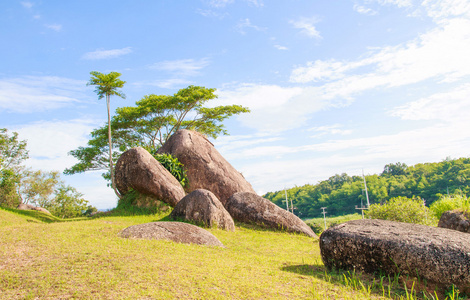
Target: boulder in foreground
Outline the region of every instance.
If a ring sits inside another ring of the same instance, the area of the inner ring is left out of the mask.
[[[157,205],[159,199],[173,207],[185,196],[184,190],[176,178],[167,170],[147,151],[140,147],[136,147],[124,152],[117,161],[115,169],[115,176],[116,186],[121,194],[126,194],[131,188],[145,195],[151,195],[155,205]],[[140,206],[149,206],[142,204]]]
[[[209,227],[216,226],[216,227],[230,231],[234,231],[235,229],[234,221],[222,204],[212,192],[202,189],[197,189],[189,194],[179,201],[170,215],[170,218],[183,218],[184,220],[193,221],[204,224],[204,226]]]
[[[470,211],[453,210],[451,211],[447,211],[443,213],[438,223],[438,227],[450,229],[468,233],[470,233]]]
[[[180,243],[204,245],[224,247],[224,246],[216,237],[206,230],[191,224],[180,222],[154,222],[150,223],[140,224],[128,227],[121,231],[120,236],[124,238],[145,239],[168,240]]]
[[[16,209],[21,210],[34,210],[43,212],[48,214],[52,214],[46,209],[41,207],[38,207],[28,204],[20,203]]]
[[[235,220],[246,223],[254,223],[263,227],[278,230],[285,230],[289,232],[301,233],[311,237],[317,237],[311,228],[299,218],[293,214],[279,207],[270,201],[254,193],[246,192],[241,192],[233,195],[229,198],[226,204],[227,211]]]
[[[198,132],[182,129],[173,134],[167,141],[158,151],[158,153],[168,153],[177,158],[184,166],[188,180],[188,187],[185,189],[189,192],[199,189],[211,190],[224,206],[229,197],[238,192],[254,192],[253,188],[245,179],[231,164],[226,161],[209,140]]]
[[[369,273],[373,273],[380,270],[389,274],[395,274],[408,275],[429,281],[442,286],[447,287],[453,284],[463,290],[470,288],[470,240],[467,234],[456,231],[441,228],[382,220],[354,220],[327,229],[320,237],[320,244],[322,260],[327,268],[346,269],[353,269]]]

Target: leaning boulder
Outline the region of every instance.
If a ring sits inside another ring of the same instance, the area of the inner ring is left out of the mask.
[[[197,189],[189,194],[179,201],[170,215],[170,218],[175,219],[181,218],[185,220],[200,223],[208,227],[216,226],[216,227],[230,231],[234,231],[235,229],[234,221],[222,204],[212,192],[202,189]]]
[[[263,227],[278,230],[284,230],[291,232],[301,233],[311,237],[317,237],[311,228],[299,218],[293,214],[279,207],[270,201],[256,194],[247,192],[241,192],[233,195],[229,198],[226,204],[227,211],[235,220],[246,223],[253,223]]]
[[[49,214],[51,213],[46,209],[41,207],[37,207],[29,204],[24,204],[22,203],[18,205],[16,209],[21,210],[34,210],[39,211]]]
[[[353,269],[370,273],[381,271],[390,274],[397,274],[415,276],[442,286],[455,285],[463,290],[470,288],[470,240],[467,234],[447,229],[407,223],[403,223],[383,220],[366,220],[351,221],[329,228],[320,237],[320,246],[323,263],[330,269]]]
[[[451,211],[447,211],[443,213],[438,223],[438,227],[451,229],[463,232],[470,233],[470,211],[453,210]]]
[[[153,201],[160,200],[174,207],[185,195],[184,189],[174,176],[167,170],[147,151],[140,147],[136,147],[124,152],[117,161],[115,169],[115,178],[116,186],[121,194],[126,194],[131,188],[143,194],[152,196]]]
[[[184,166],[188,180],[188,187],[185,189],[189,192],[199,189],[205,189],[211,191],[221,201],[224,206],[229,197],[237,192],[254,192],[253,188],[235,168],[223,158],[221,154],[215,149],[212,143],[199,133],[193,131],[182,129],[173,134],[163,146],[158,151],[158,153],[168,153],[176,157]]]
[[[224,247],[224,246],[213,234],[202,228],[187,223],[177,222],[154,222],[142,224],[134,225],[126,228],[120,232],[120,236],[124,238],[143,239],[169,240],[180,243],[204,245]]]

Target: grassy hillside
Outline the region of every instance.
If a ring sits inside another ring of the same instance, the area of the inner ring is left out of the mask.
[[[144,240],[131,240],[118,237],[119,231],[131,225],[164,219],[168,214],[127,217],[105,217],[83,221],[61,222],[51,222],[36,214],[28,215],[0,209],[0,299],[228,299],[364,299],[391,298],[416,299],[407,297],[400,278],[392,278],[392,287],[386,284],[388,278],[359,275],[349,272],[328,272],[321,261],[318,240],[299,235],[269,231],[238,224],[236,232],[228,232],[216,229],[209,229],[227,248],[219,248],[181,244],[166,241]]]

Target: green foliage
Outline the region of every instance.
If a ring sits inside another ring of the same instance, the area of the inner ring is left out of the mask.
[[[17,187],[20,181],[19,174],[10,169],[0,169],[0,207],[17,207],[20,203],[21,198],[18,192]]]
[[[460,158],[455,160],[447,159],[441,162],[419,164],[412,166],[401,163],[389,164],[384,167],[384,171],[379,175],[366,175],[366,180],[371,204],[383,202],[392,198],[401,196],[410,198],[417,196],[426,200],[426,206],[430,205],[444,194],[457,194],[470,195],[470,158]],[[327,207],[329,216],[349,214],[359,212],[354,208],[366,205],[366,198],[363,191],[364,187],[362,176],[350,176],[343,174],[333,176],[314,185],[310,184],[299,187],[295,187],[287,190],[288,198],[292,199],[295,209],[294,213],[302,218],[321,217],[321,207]],[[281,201],[285,199],[284,190],[268,193],[263,196],[284,209],[285,204]]]
[[[334,217],[330,217],[326,216],[326,224],[327,228],[329,228],[339,224],[353,220],[357,220],[362,218],[361,214],[355,214],[351,214],[342,216]],[[324,222],[325,224],[323,217],[319,218],[317,218],[306,220],[305,223],[312,228],[313,231],[318,235],[322,233],[325,230],[324,225],[325,227]]]
[[[44,204],[43,207],[47,209],[54,215],[63,218],[73,218],[85,215],[85,212],[90,208],[88,205],[88,201],[82,198],[83,194],[79,193],[75,188],[61,184],[55,192],[55,197],[50,201]]]
[[[430,207],[431,212],[434,214],[437,219],[440,219],[443,213],[447,211],[458,209],[466,211],[470,210],[470,200],[467,196],[459,195],[451,195],[449,196],[444,196],[440,199],[434,202]]]
[[[190,86],[180,90],[175,95],[146,95],[133,106],[118,108],[111,121],[113,140],[113,161],[116,161],[121,153],[133,147],[140,146],[153,151],[161,147],[173,133],[180,129],[190,129],[214,138],[222,134],[227,134],[222,122],[233,115],[249,112],[247,108],[238,105],[220,106],[211,108],[205,107],[208,101],[216,99],[215,89],[196,86]],[[106,141],[106,126],[93,130],[87,147],[81,147],[68,153],[80,161],[70,168],[65,170],[64,174],[73,174],[91,170],[100,170],[105,169],[109,162],[110,155],[108,154],[109,146]],[[109,179],[109,174],[103,173],[104,177]]]
[[[92,76],[86,86],[92,85],[96,86],[95,89],[95,93],[99,96],[99,100],[100,99],[114,95],[118,96],[125,99],[125,95],[121,92],[118,89],[123,87],[126,82],[119,79],[121,74],[117,72],[112,72],[105,74],[95,71],[89,72]]]
[[[0,169],[14,169],[20,165],[23,161],[29,158],[28,153],[26,146],[27,145],[26,141],[18,141],[18,133],[13,132],[11,136],[8,134],[8,130],[5,128],[0,128]]]
[[[175,157],[174,157],[170,154],[161,154],[155,153],[153,156],[179,181],[183,188],[184,187],[186,186],[188,181],[184,167],[182,163]]]
[[[435,225],[437,221],[434,216],[424,204],[422,199],[416,197],[411,199],[406,197],[395,197],[382,204],[372,204],[369,209],[365,212],[367,217],[374,219],[379,219],[402,222],[429,225]]]
[[[147,215],[152,215],[158,213],[167,209],[168,207],[162,202],[154,199],[150,199],[145,195],[141,194],[137,191],[133,190],[130,190],[118,200],[117,207],[110,211],[102,214],[108,216],[124,216]],[[139,204],[146,203],[148,206],[140,205]],[[153,205],[149,204],[153,202]],[[100,214],[97,215],[100,216]]]

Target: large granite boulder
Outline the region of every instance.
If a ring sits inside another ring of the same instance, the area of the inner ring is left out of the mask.
[[[192,131],[183,129],[178,131],[170,137],[164,145],[158,151],[158,153],[168,153],[178,158],[185,168],[188,180],[188,185],[186,189],[189,192],[199,189],[205,189],[211,191],[221,201],[224,206],[229,197],[238,192],[254,192],[253,188],[237,170],[225,160],[219,152],[214,147],[212,143],[199,133]]]
[[[51,213],[46,209],[41,207],[37,207],[29,204],[20,203],[17,207],[16,209],[21,210],[32,210],[39,211],[49,214]]]
[[[165,202],[171,206],[175,206],[185,195],[184,189],[175,177],[167,170],[147,151],[140,147],[136,147],[124,152],[117,161],[115,169],[115,178],[116,186],[121,194],[126,194],[131,188],[145,195],[151,195],[156,204],[158,200]]]
[[[470,211],[453,210],[451,211],[447,211],[443,213],[438,223],[438,227],[451,229],[456,230],[463,232],[470,233]]]
[[[289,232],[301,233],[311,237],[317,237],[311,228],[299,218],[293,214],[279,207],[270,201],[256,194],[248,192],[241,192],[233,195],[229,198],[225,206],[232,218],[238,221],[246,223],[253,223],[263,227],[278,230],[285,230]]]
[[[205,226],[210,227],[214,226],[223,229],[230,231],[234,231],[235,229],[234,221],[222,204],[212,192],[202,189],[197,189],[189,194],[179,201],[170,215],[170,218],[175,219],[181,218],[185,220],[201,223]]]
[[[126,228],[120,232],[120,236],[124,238],[145,239],[168,240],[180,243],[204,245],[224,247],[224,245],[212,234],[204,229],[191,224],[180,222],[153,222],[151,223],[147,223],[135,225]]]
[[[320,244],[322,260],[327,268],[346,269],[351,269],[373,273],[380,270],[389,274],[398,274],[418,277],[442,286],[455,285],[463,290],[470,288],[470,240],[467,234],[452,230],[421,225],[381,220],[366,220],[351,221],[332,227],[323,232],[320,238]]]

